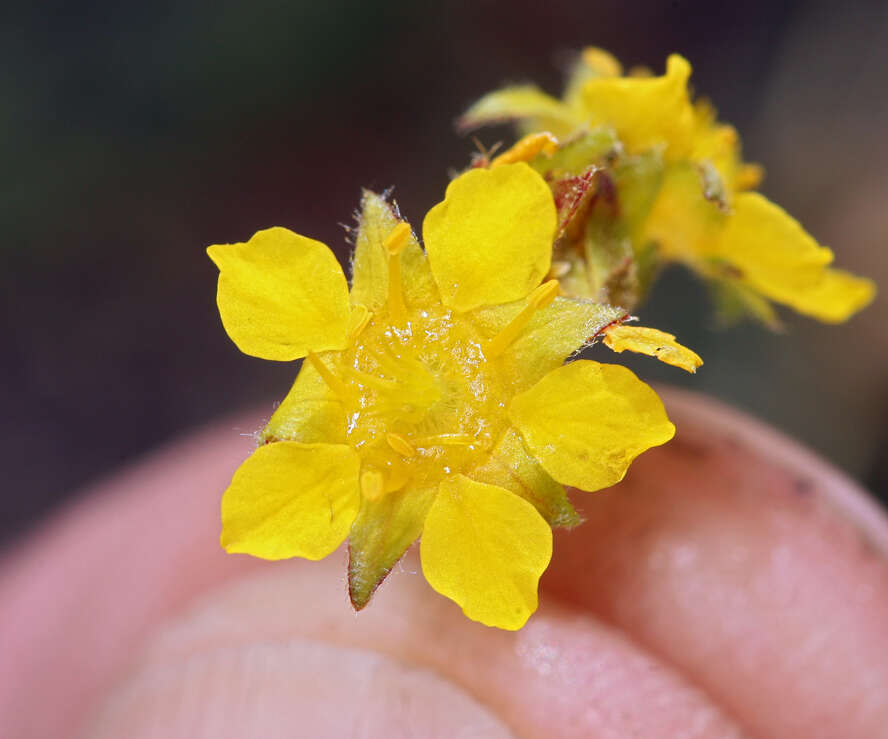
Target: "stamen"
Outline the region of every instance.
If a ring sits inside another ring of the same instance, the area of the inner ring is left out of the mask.
[[[352,367],[348,366],[343,369],[347,374],[359,383],[365,386],[374,388],[381,391],[390,391],[397,390],[398,384],[396,380],[392,379],[384,379],[363,371],[355,369]]]
[[[388,255],[389,282],[388,287],[388,307],[391,320],[395,323],[403,323],[406,318],[406,307],[404,301],[402,287],[400,255],[406,245],[410,235],[410,227],[408,223],[402,221],[397,224],[384,241],[384,247]]]
[[[416,445],[420,447],[439,446],[449,445],[458,446],[468,446],[475,442],[476,438],[467,434],[439,434],[415,440]]]
[[[361,475],[360,482],[361,492],[366,499],[370,501],[375,501],[382,497],[384,490],[384,478],[382,472],[376,469],[366,469]]]
[[[531,161],[541,152],[550,157],[558,150],[558,141],[551,133],[545,132],[526,135],[509,149],[491,161],[491,168],[506,164]]]
[[[536,310],[547,307],[559,293],[560,287],[557,280],[549,280],[538,287],[532,292],[524,309],[498,334],[486,343],[483,351],[488,358],[494,358],[500,355],[507,349],[529,322]]]
[[[348,339],[349,343],[353,343],[361,332],[366,328],[372,316],[369,310],[363,304],[356,304],[353,308],[350,317],[348,332]]]
[[[324,381],[328,386],[340,399],[344,399],[348,395],[348,390],[345,384],[338,377],[337,378],[315,353],[310,352],[307,357],[308,360]]]
[[[404,457],[410,457],[415,454],[415,450],[408,440],[401,435],[396,433],[386,433],[386,441],[393,450]]]

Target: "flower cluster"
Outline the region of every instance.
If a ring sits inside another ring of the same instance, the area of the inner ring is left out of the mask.
[[[465,129],[506,120],[517,120],[522,132],[559,138],[562,143],[553,150],[541,151],[531,164],[547,177],[559,206],[561,220],[555,254],[556,275],[568,293],[591,296],[632,308],[643,298],[660,266],[672,262],[683,263],[706,279],[725,318],[752,316],[773,327],[779,325],[772,300],[825,322],[842,322],[869,303],[875,294],[873,282],[832,268],[833,252],[817,243],[791,216],[754,190],[762,178],[762,168],[742,161],[738,134],[732,126],[717,121],[715,111],[706,100],[693,101],[687,88],[692,67],[679,55],[669,56],[664,76],[653,76],[648,70],[632,70],[627,76],[611,54],[589,47],[579,56],[560,101],[529,85],[508,87],[484,96],[460,119]]]
[[[434,589],[457,603],[468,617],[499,629],[520,629],[537,607],[538,582],[552,555],[552,528],[579,524],[565,487],[594,492],[620,481],[637,455],[672,438],[674,430],[656,393],[626,368],[576,356],[596,340],[616,352],[637,351],[694,373],[703,361],[669,333],[627,323],[659,266],[670,261],[681,261],[703,274],[745,311],[773,324],[772,299],[828,321],[843,320],[872,298],[872,283],[827,267],[833,256],[779,208],[752,191],[761,170],[741,160],[736,132],[717,121],[711,107],[688,98],[688,63],[673,55],[664,76],[624,75],[616,60],[599,50],[586,49],[560,102],[531,87],[509,88],[486,96],[465,115],[466,126],[508,118],[520,121],[527,136],[496,158],[485,156],[453,181],[423,221],[421,242],[390,200],[365,191],[355,232],[351,284],[328,246],[280,227],[259,231],[248,242],[210,246],[207,253],[219,269],[217,301],[224,328],[243,353],[273,361],[303,360],[294,385],[258,437],[258,449],[239,467],[222,499],[222,546],[266,559],[324,558],[348,540],[348,592],[354,608],[361,610],[404,552],[419,539],[423,574]]]

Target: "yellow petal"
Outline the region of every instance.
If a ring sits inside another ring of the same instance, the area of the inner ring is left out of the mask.
[[[313,443],[324,442],[334,444],[344,443],[346,431],[346,415],[340,399],[331,390],[327,384],[320,376],[310,362],[305,361],[289,393],[274,413],[260,436],[260,442],[279,441],[296,441],[304,443]]]
[[[619,353],[625,350],[644,354],[655,357],[665,363],[684,369],[689,372],[694,373],[703,363],[702,359],[694,352],[675,341],[674,335],[652,328],[636,326],[621,325],[610,326],[604,333],[604,344],[614,351]]]
[[[476,102],[459,120],[459,127],[465,130],[491,124],[515,120],[532,119],[534,130],[549,130],[557,136],[567,135],[583,123],[568,106],[531,85],[508,87],[488,94]]]
[[[577,298],[556,297],[551,304],[536,311],[528,324],[502,355],[504,370],[517,390],[525,389],[562,364],[564,360],[585,345],[607,325],[626,316],[626,311],[620,308]],[[490,338],[501,332],[524,307],[524,301],[504,305],[482,308],[472,313],[472,317],[483,336]]]
[[[435,487],[423,488],[412,484],[402,489],[386,493],[376,500],[363,499],[360,511],[352,526],[349,537],[349,595],[354,608],[359,610],[367,604],[377,587],[408,548],[421,534],[428,510],[437,492]]]
[[[868,305],[874,299],[876,292],[875,283],[870,279],[859,277],[845,271],[836,269],[825,269],[820,278],[815,284],[797,294],[792,305],[798,311],[822,321],[830,323],[840,323],[845,321]]]
[[[582,110],[582,90],[587,80],[602,77],[606,78],[619,77],[623,74],[622,65],[615,57],[605,50],[591,46],[583,49],[573,66],[568,77],[564,93],[564,101],[575,110]]]
[[[661,259],[680,261],[699,269],[699,263],[722,253],[718,246],[720,235],[729,216],[714,203],[706,200],[703,194],[703,186],[699,172],[693,164],[685,163],[668,167],[647,218],[638,222],[637,243],[656,242]]]
[[[309,352],[344,348],[349,316],[348,289],[344,275],[333,253],[322,243],[296,234],[284,228],[277,227],[257,232],[248,242],[210,246],[207,253],[220,270],[217,295],[217,302],[224,327],[231,338],[244,353],[265,359],[287,361],[306,356]]]
[[[612,125],[631,154],[661,144],[666,144],[666,158],[676,158],[686,155],[692,146],[695,120],[693,107],[688,94],[687,85],[691,70],[690,64],[681,56],[673,54],[667,59],[666,75],[659,77],[600,77],[588,80],[583,89],[582,102],[591,125]]]
[[[531,504],[503,488],[473,481],[463,475],[455,475],[442,482],[437,496],[428,514],[421,542],[421,560],[425,576],[433,589],[458,603],[467,617],[487,625],[510,630],[520,629],[538,606],[538,579],[549,563],[552,551],[552,530]]]
[[[815,241],[799,223],[778,206],[757,193],[741,193],[736,199],[734,211],[727,220],[713,253],[739,271],[739,279],[773,300],[789,305],[799,312],[832,322],[842,321],[868,303],[873,295],[872,283],[845,273],[827,269],[833,258],[832,252]]]
[[[580,524],[580,518],[568,498],[564,487],[551,478],[528,451],[519,433],[511,428],[505,432],[487,458],[468,474],[473,480],[501,487],[529,501],[552,527],[572,527]]]
[[[295,557],[317,560],[327,556],[344,540],[358,511],[360,499],[358,478],[359,456],[351,447],[335,444],[307,444],[284,441],[262,446],[238,468],[222,500],[222,545],[229,553],[240,552],[271,560]]]
[[[667,442],[674,434],[674,427],[667,417],[662,403],[654,391],[623,366],[579,360],[552,371],[530,389],[514,397],[509,405],[509,418],[521,433],[529,449],[553,478],[563,484],[589,491],[605,488],[621,480],[634,458],[647,449]]]
[[[363,193],[352,265],[352,282],[351,299],[353,305],[363,304],[372,312],[378,311],[386,302],[388,291],[388,254],[384,248],[385,241],[400,220],[392,204],[379,194],[367,190]],[[403,294],[407,306],[423,304],[437,299],[437,292],[425,254],[412,232],[400,256]]]
[[[584,65],[601,77],[617,77],[621,76],[623,72],[621,63],[609,52],[598,47],[588,46],[583,49],[581,55],[581,60]]]
[[[657,243],[660,258],[684,262],[703,275],[731,286],[731,300],[742,299],[742,308],[773,326],[778,323],[765,298],[790,306],[799,312],[827,322],[842,322],[869,303],[876,292],[872,281],[829,268],[833,258],[832,251],[819,245],[793,217],[758,193],[743,192],[734,195],[732,211],[723,212],[703,197],[699,177],[691,166],[672,166],[643,229],[640,242],[649,240]]]
[[[424,218],[423,233],[431,269],[445,305],[460,311],[467,311],[479,306],[503,303],[522,298],[538,285],[549,269],[553,238],[556,226],[556,211],[550,189],[541,176],[523,162],[490,169],[473,169],[452,180],[446,191],[445,200],[432,208]]]

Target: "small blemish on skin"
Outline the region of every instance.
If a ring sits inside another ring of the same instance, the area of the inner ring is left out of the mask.
[[[815,487],[813,482],[807,478],[795,478],[793,481],[792,488],[795,493],[801,496],[807,497],[807,496],[811,495]]]

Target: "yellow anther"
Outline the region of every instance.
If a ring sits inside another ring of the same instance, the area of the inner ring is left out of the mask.
[[[410,444],[408,440],[401,435],[396,433],[386,433],[386,441],[393,450],[402,456],[407,457],[411,457],[415,452],[414,447]]]
[[[358,304],[353,307],[350,317],[348,332],[348,342],[352,344],[368,324],[372,316],[369,310],[363,304]]]
[[[761,182],[764,177],[765,171],[761,165],[752,163],[744,163],[739,169],[736,179],[735,186],[737,190],[755,189]]]
[[[595,72],[598,76],[605,77],[618,77],[622,75],[622,66],[618,60],[609,53],[597,47],[586,47],[582,52],[582,58],[583,64]]]
[[[348,393],[348,389],[341,379],[335,376],[321,359],[315,353],[310,352],[307,357],[308,360],[331,390],[341,399],[345,398]]]
[[[399,222],[384,241],[384,247],[388,255],[388,262],[389,278],[387,303],[390,317],[393,323],[403,323],[406,318],[406,307],[404,302],[402,286],[400,255],[407,243],[411,232],[409,224],[405,222]]]
[[[506,164],[533,160],[541,151],[550,157],[558,150],[558,141],[551,133],[545,132],[526,135],[509,149],[495,158],[491,163],[491,168]]]
[[[553,279],[546,282],[537,287],[531,294],[528,300],[529,305],[537,309],[545,308],[552,303],[559,294],[560,290],[560,285],[558,281]]]
[[[536,288],[530,295],[526,306],[513,320],[492,339],[488,341],[484,349],[485,355],[489,358],[494,358],[502,354],[518,336],[530,321],[535,311],[548,306],[559,293],[560,287],[557,280],[550,280]]]
[[[476,438],[466,434],[441,434],[425,437],[415,440],[418,447],[442,446],[448,445],[455,446],[466,446],[475,442]]]
[[[391,255],[399,255],[406,245],[411,232],[409,224],[403,221],[397,224],[386,238],[384,242],[384,249]]]
[[[378,500],[384,493],[384,478],[382,472],[376,469],[367,469],[361,474],[360,481],[361,492],[366,499],[370,501]]]
[[[718,136],[722,144],[728,147],[737,147],[739,140],[739,135],[733,126],[726,125],[722,125],[718,127],[716,135]]]

